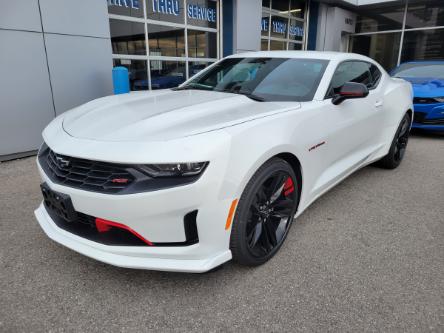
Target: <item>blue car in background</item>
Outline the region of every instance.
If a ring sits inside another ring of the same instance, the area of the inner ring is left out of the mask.
[[[430,131],[444,132],[444,60],[442,61],[421,61],[407,62],[400,65],[391,72],[391,76],[401,78],[411,82],[413,87],[414,99],[414,118],[412,128],[415,128]]]
[[[162,70],[157,71],[157,73],[153,73],[151,77],[151,87],[153,90],[158,89],[164,89],[176,87],[186,81],[186,70],[185,65],[177,68]],[[149,84],[147,79],[140,79],[132,81],[132,90],[147,90]],[[189,68],[190,77],[196,74],[200,71],[206,67],[206,64],[200,64],[196,65],[190,65]]]

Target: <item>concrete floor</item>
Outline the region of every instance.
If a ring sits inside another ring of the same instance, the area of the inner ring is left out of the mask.
[[[359,171],[321,198],[296,220],[282,249],[269,263],[257,268],[247,268],[228,263],[220,270],[209,274],[197,275],[121,269],[88,259],[53,242],[47,238],[34,219],[33,211],[40,202],[39,181],[33,157],[0,164],[0,287],[0,332],[76,331],[80,332],[119,331],[131,332],[152,330],[161,331],[320,331],[352,332],[371,331],[444,332],[444,137],[414,136],[410,141],[406,157],[399,169],[388,171],[369,166]]]

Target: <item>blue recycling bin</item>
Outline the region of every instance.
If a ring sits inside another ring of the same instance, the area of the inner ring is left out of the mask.
[[[130,89],[129,80],[129,75],[127,67],[119,66],[118,67],[114,67],[112,70],[112,75],[114,90],[114,94],[120,94],[129,93]]]

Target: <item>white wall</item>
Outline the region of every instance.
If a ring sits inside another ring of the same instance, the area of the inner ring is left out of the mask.
[[[0,83],[0,161],[22,153],[33,151],[42,143],[41,133],[43,129],[55,116],[90,100],[112,93],[112,55],[106,1],[93,0],[15,0],[13,1],[0,1]]]
[[[316,49],[318,50],[333,51],[345,51],[344,38],[341,38],[347,33],[351,33],[355,32],[356,18],[356,14],[338,7],[331,7],[325,4],[320,4],[317,30]]]
[[[234,11],[233,44],[233,52],[237,53],[249,51],[256,51],[260,50],[260,35],[261,33],[260,26],[262,14],[262,1],[258,0],[236,0],[234,6]]]

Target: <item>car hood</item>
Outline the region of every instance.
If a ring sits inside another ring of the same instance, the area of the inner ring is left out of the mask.
[[[165,141],[198,134],[223,128],[301,107],[299,102],[257,102],[243,95],[210,91],[194,90],[159,90],[150,92],[139,92],[105,97],[85,104],[66,113],[63,120],[63,129],[70,135],[74,137],[102,141]]]
[[[414,96],[417,97],[439,97],[444,96],[444,80],[436,78],[415,78],[403,77],[403,79],[408,81],[412,84],[413,88]]]

